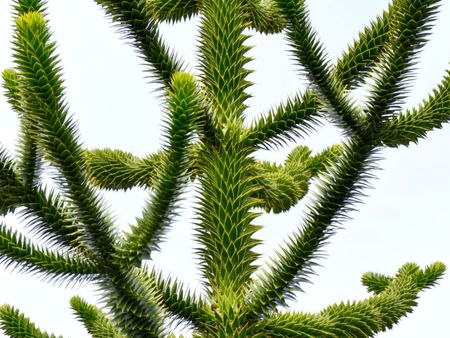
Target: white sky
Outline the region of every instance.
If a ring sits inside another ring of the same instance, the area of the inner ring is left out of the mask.
[[[424,266],[438,259],[450,266],[450,215],[448,207],[450,184],[450,159],[447,149],[450,144],[450,129],[447,125],[442,130],[434,131],[417,146],[386,150],[372,190],[368,191],[364,203],[326,248],[329,257],[322,260],[312,284],[304,286],[305,294],[300,294],[292,309],[316,312],[331,303],[343,300],[362,299],[368,296],[359,279],[366,270],[392,274],[405,262],[414,261]],[[103,147],[118,148],[142,155],[157,150],[160,144],[161,118],[160,101],[149,78],[143,72],[142,62],[111,25],[92,0],[52,0],[48,3],[50,23],[59,47],[71,110],[78,121],[83,141],[88,148]],[[65,337],[80,338],[89,336],[71,313],[68,299],[77,293],[95,302],[94,289],[90,286],[59,288],[29,275],[1,271],[0,276],[0,303],[9,303],[21,309],[41,328]],[[251,89],[254,96],[249,102],[249,118],[303,88],[304,82],[298,79],[296,70],[286,52],[286,46],[281,37],[256,35],[249,40],[255,47],[251,54],[256,59],[249,66],[256,69],[251,79],[256,83]],[[333,60],[364,25],[387,5],[387,0],[360,1],[354,0],[309,0],[313,22]],[[438,286],[421,294],[418,308],[391,331],[376,336],[382,338],[447,337],[450,290],[450,274],[447,274]],[[414,84],[408,106],[418,103],[442,77],[450,59],[450,0],[444,0],[439,19],[419,64],[418,79]],[[192,215],[186,202],[186,211],[170,233],[162,253],[155,256],[155,264],[193,286],[200,286],[192,253],[192,231],[189,219]],[[285,214],[263,216],[258,220],[264,227],[259,236],[267,242],[260,248],[262,253],[270,253],[299,223],[302,213],[302,204]],[[140,212],[146,192],[135,190],[129,193],[105,193],[120,226],[131,223]],[[195,26],[191,23],[162,28],[169,44],[183,55],[192,68],[195,61]],[[10,0],[0,1],[0,70],[11,66],[9,44],[11,32]],[[17,132],[17,119],[5,102],[4,96],[0,96],[0,141],[13,151]],[[338,131],[326,126],[306,141],[300,140],[316,150],[339,140]],[[270,154],[262,152],[257,156],[282,162],[289,151],[288,147]],[[14,218],[7,218],[8,224],[16,224]]]

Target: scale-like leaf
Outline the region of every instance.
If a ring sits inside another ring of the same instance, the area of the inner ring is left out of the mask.
[[[449,71],[430,97],[418,107],[398,114],[417,54],[425,42],[438,8],[439,0],[397,0],[365,28],[333,67],[309,19],[305,0],[97,0],[130,43],[134,46],[165,91],[167,116],[164,143],[160,152],[140,158],[124,151],[107,149],[84,150],[64,97],[64,88],[59,64],[44,13],[46,2],[42,0],[14,0],[16,26],[13,35],[14,68],[2,72],[8,101],[19,117],[21,124],[17,159],[12,160],[0,147],[0,213],[17,213],[39,242],[33,243],[15,230],[0,226],[0,261],[51,279],[73,281],[94,279],[100,289],[107,314],[78,297],[72,298],[72,307],[93,337],[176,337],[168,328],[178,324],[192,330],[192,337],[292,337],[367,338],[394,325],[414,307],[418,292],[433,286],[446,269],[441,262],[422,269],[412,263],[405,264],[394,276],[366,273],[361,281],[374,295],[366,300],[332,305],[317,314],[278,312],[309,277],[323,252],[323,247],[358,203],[375,167],[377,151],[383,146],[393,147],[414,142],[449,120]],[[287,100],[244,127],[249,83],[248,31],[266,34],[285,32],[295,60],[311,83],[306,91]],[[200,296],[184,287],[180,279],[167,278],[144,263],[159,246],[177,214],[184,186],[190,182],[197,188],[195,232],[204,288]],[[267,265],[258,270],[256,207],[275,212],[287,211],[305,196],[313,179],[318,180],[318,188],[302,223]],[[118,239],[96,189],[125,189],[144,186],[151,194],[143,212],[129,232]],[[314,155],[310,148],[302,145],[294,148],[282,165],[253,159],[254,151],[294,141],[318,126],[324,117],[339,126],[347,137],[343,146],[334,145]],[[181,73],[182,65],[162,40],[158,27],[162,21],[172,24],[199,15],[198,79],[187,73]],[[13,307],[3,306],[0,310],[0,327],[11,337],[55,337],[40,331]],[[347,92],[358,86],[371,75],[374,79],[368,106],[359,109]],[[50,191],[41,181],[48,162],[57,187]]]
[[[201,74],[207,101],[211,102],[213,112],[221,129],[236,119],[241,120],[245,106],[244,101],[250,96],[244,91],[251,85],[246,79],[250,72],[243,67],[251,60],[246,54],[250,48],[244,44],[248,37],[243,34],[245,23],[242,15],[243,5],[241,1],[235,0],[218,0],[202,3],[203,16],[200,28],[200,41],[199,52]]]

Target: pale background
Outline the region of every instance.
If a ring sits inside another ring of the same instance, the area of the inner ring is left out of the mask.
[[[414,261],[424,265],[440,259],[450,267],[450,215],[449,211],[450,169],[450,127],[432,133],[418,145],[383,151],[382,170],[375,172],[378,179],[371,181],[376,189],[368,190],[364,202],[326,248],[328,258],[321,260],[311,284],[303,285],[305,294],[300,294],[293,308],[306,311],[316,311],[334,302],[368,297],[359,277],[367,270],[392,274],[405,262]],[[104,147],[118,148],[142,155],[158,150],[161,138],[161,101],[143,63],[121,37],[97,5],[91,0],[53,0],[48,2],[48,16],[64,69],[67,98],[87,148]],[[82,325],[75,320],[68,303],[71,295],[80,294],[95,303],[95,290],[88,285],[59,288],[38,278],[4,270],[0,274],[0,303],[9,303],[19,308],[41,328],[67,337],[82,338],[88,336]],[[297,71],[286,51],[287,47],[281,36],[264,36],[256,34],[249,41],[256,46],[251,53],[255,60],[248,66],[256,70],[250,79],[257,84],[250,90],[254,96],[249,102],[249,119],[304,87],[305,82],[298,79]],[[309,1],[313,23],[333,60],[365,24],[385,7],[389,1],[327,0]],[[418,308],[391,331],[379,334],[380,338],[417,338],[422,337],[449,338],[448,315],[450,311],[450,273],[437,286],[421,294]],[[450,59],[450,0],[445,0],[429,44],[421,55],[418,77],[406,106],[417,104],[442,77]],[[183,215],[170,232],[161,254],[155,255],[155,264],[175,276],[179,276],[194,288],[200,285],[192,252],[192,235],[190,203],[186,201]],[[299,223],[304,208],[300,205],[284,215],[265,215],[258,220],[265,227],[259,236],[266,241],[259,251],[269,254]],[[161,28],[166,40],[188,63],[191,70],[195,61],[195,21]],[[106,193],[105,197],[117,217],[118,226],[126,227],[140,212],[146,193],[138,189],[127,193]],[[11,30],[10,0],[0,2],[0,70],[11,66],[10,48]],[[17,119],[1,95],[0,100],[0,142],[13,151],[17,132]],[[340,139],[336,129],[326,126],[307,140],[298,140],[317,150]],[[257,153],[262,158],[282,161],[290,149],[286,147],[273,153]],[[4,220],[10,225],[17,223],[13,216]],[[185,198],[193,198],[189,192]]]

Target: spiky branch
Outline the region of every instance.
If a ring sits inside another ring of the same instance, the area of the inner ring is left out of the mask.
[[[3,71],[3,82],[9,104],[20,118],[20,135],[16,160],[0,149],[0,210],[2,215],[20,212],[39,243],[2,223],[0,230],[0,261],[53,280],[78,281],[95,281],[103,295],[103,310],[77,297],[72,298],[71,306],[92,337],[174,337],[167,325],[169,320],[187,325],[196,337],[370,337],[393,326],[415,306],[419,292],[436,284],[446,269],[442,263],[435,263],[423,269],[412,263],[405,264],[395,276],[367,272],[362,278],[363,284],[375,295],[365,300],[332,305],[317,314],[278,312],[310,276],[327,243],[359,203],[377,165],[377,152],[386,147],[396,147],[418,141],[450,119],[450,73],[447,69],[444,78],[421,105],[399,113],[418,53],[425,43],[440,4],[438,0],[396,0],[363,30],[332,67],[312,26],[304,0],[181,0],[177,1],[143,0],[97,0],[127,39],[141,55],[164,92],[166,117],[164,143],[160,151],[142,158],[117,149],[84,150],[65,98],[61,71],[45,14],[46,4],[44,0],[14,0],[14,68]],[[245,119],[249,82],[247,34],[253,30],[267,34],[285,33],[295,61],[312,84],[308,90],[282,102],[247,125]],[[197,189],[196,224],[196,242],[204,286],[201,294],[184,287],[183,283],[146,267],[176,217],[183,188],[193,182]],[[256,217],[263,212],[284,212],[297,204],[307,193],[312,179],[318,180],[318,190],[303,221],[266,265],[258,266]],[[199,45],[199,78],[183,71],[182,63],[162,40],[158,27],[161,21],[175,23],[201,14]],[[120,234],[114,228],[96,188],[124,190],[135,187],[145,188],[151,193],[142,214],[128,232]],[[339,126],[347,137],[344,144],[331,146],[316,155],[304,144],[294,148],[283,164],[255,160],[253,155],[256,150],[281,146],[311,132],[325,118]],[[40,330],[15,308],[5,305],[0,308],[0,327],[11,337],[56,337]],[[361,108],[352,102],[348,92],[366,83],[369,78],[375,79],[369,87],[369,99]],[[56,191],[48,191],[41,181],[48,165],[53,167]]]

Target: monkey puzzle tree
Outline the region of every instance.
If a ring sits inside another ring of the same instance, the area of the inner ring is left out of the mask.
[[[177,320],[189,326],[196,337],[369,337],[390,328],[414,307],[419,292],[434,285],[444,272],[445,266],[438,262],[421,269],[411,262],[402,266],[394,276],[366,272],[361,280],[373,295],[366,300],[331,305],[319,313],[296,313],[280,310],[309,277],[324,245],[357,202],[376,162],[376,154],[384,147],[396,147],[414,142],[449,120],[450,72],[446,70],[443,80],[417,108],[399,112],[400,104],[405,96],[417,54],[425,43],[440,0],[394,0],[390,6],[364,29],[335,65],[331,65],[309,21],[305,3],[301,0],[227,0],[129,1],[97,0],[141,55],[161,86],[165,99],[166,125],[164,142],[160,152],[139,158],[125,151],[106,149],[84,150],[65,99],[61,71],[45,15],[45,0],[15,0],[14,68],[3,71],[3,82],[8,100],[20,119],[20,142],[15,160],[2,150],[0,154],[0,206],[3,214],[19,212],[41,244],[2,224],[0,230],[0,251],[2,261],[50,279],[72,282],[89,281],[96,284],[104,297],[104,311],[78,297],[72,299],[71,306],[92,337],[170,337],[168,320]],[[249,75],[246,39],[249,29],[268,34],[285,33],[295,60],[311,84],[309,89],[290,98],[249,124],[244,123]],[[145,264],[162,241],[178,210],[183,189],[192,183],[197,187],[196,226],[197,253],[200,259],[204,291],[200,295]],[[319,189],[302,223],[265,267],[257,266],[255,218],[263,211],[281,212],[290,209],[306,194],[311,178],[318,178]],[[302,135],[318,124],[321,118],[328,118],[345,132],[346,141],[314,155],[305,145],[294,148],[283,165],[256,160],[253,155],[257,149],[275,147]],[[157,25],[163,21],[175,22],[200,14],[198,76],[184,72],[183,63],[162,43]],[[96,189],[124,190],[137,186],[147,188],[151,195],[142,213],[128,232],[118,233]],[[15,308],[5,305],[0,308],[0,322],[5,333],[12,337],[55,337],[39,330]],[[363,107],[355,105],[348,92],[369,82],[369,96]],[[57,185],[55,190],[48,189],[41,178],[48,172]]]

